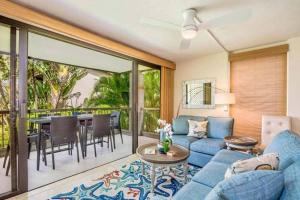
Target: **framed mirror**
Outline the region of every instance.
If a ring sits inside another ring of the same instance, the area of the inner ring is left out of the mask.
[[[215,97],[216,79],[202,79],[198,80],[192,80],[184,81],[183,84],[183,108],[201,108],[199,109],[215,108]]]

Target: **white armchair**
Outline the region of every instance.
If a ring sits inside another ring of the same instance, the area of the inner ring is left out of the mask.
[[[270,143],[275,136],[279,133],[285,130],[291,130],[291,118],[287,116],[262,116],[262,126],[261,143],[261,147],[263,148]]]

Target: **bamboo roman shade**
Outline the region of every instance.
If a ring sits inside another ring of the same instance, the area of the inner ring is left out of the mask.
[[[166,67],[161,66],[161,104],[160,117],[163,119],[167,120],[168,122],[172,122],[173,114],[173,109],[174,103],[173,105],[174,97],[174,70]]]
[[[273,47],[268,49],[249,52],[232,55],[230,56],[231,60],[231,92],[235,93],[236,97],[236,104],[232,105],[230,110],[231,116],[235,118],[234,135],[250,136],[260,140],[261,136],[261,125],[262,115],[286,115],[287,71],[286,73],[287,65],[287,54],[288,46],[284,45],[283,46],[279,46],[277,50]]]

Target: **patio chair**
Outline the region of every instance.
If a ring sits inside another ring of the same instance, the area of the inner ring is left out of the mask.
[[[6,148],[6,150],[3,163],[3,167],[4,169],[6,166],[6,171],[5,175],[8,176],[10,168],[10,155],[9,157],[10,153],[10,145],[8,144]],[[6,165],[7,162],[7,167]]]
[[[76,147],[77,153],[77,160],[79,163],[79,154],[78,141],[77,132],[78,128],[77,123],[78,121],[76,116],[65,116],[63,117],[52,117],[51,120],[50,131],[49,133],[45,133],[43,134],[50,138],[51,152],[47,152],[46,154],[52,154],[52,165],[54,170],[55,168],[55,159],[54,154],[59,152],[66,151],[72,152],[75,143]],[[58,147],[63,145],[66,145],[66,148],[61,148],[57,150],[54,150],[55,147]],[[43,145],[44,153],[45,151],[45,146]],[[46,155],[45,157],[45,164],[46,162]],[[72,156],[72,153],[68,153],[71,154]]]
[[[119,131],[121,139],[122,145],[123,143],[123,139],[121,125],[120,121],[121,117],[121,112],[119,111],[113,111],[111,114],[113,126],[113,132],[115,129]],[[115,144],[114,145],[115,147]]]
[[[38,143],[38,135],[36,131],[33,126],[30,126],[30,129],[27,130],[28,134],[27,135],[28,153],[28,160],[30,157],[31,147],[33,142],[34,142],[36,146]],[[9,174],[10,168],[10,145],[8,144],[6,148],[6,149],[3,162],[3,168],[5,168],[6,166],[6,176],[10,175]],[[7,163],[7,166],[6,165]]]
[[[113,153],[112,133],[111,118],[111,117],[109,114],[107,115],[94,115],[93,117],[92,124],[92,143],[86,145],[90,145],[92,144],[94,145],[94,149],[95,157],[97,157],[96,146],[96,139],[100,140],[101,137],[101,141],[102,147],[104,142],[103,138],[107,136],[107,146],[109,149],[109,145]]]
[[[34,127],[34,123],[30,123],[29,125],[29,129],[27,131],[28,135],[27,133],[28,150],[28,159],[30,158],[30,154],[32,149],[32,143],[35,143],[36,147],[38,144],[38,130]],[[49,133],[50,129],[50,125],[49,124],[47,125],[42,125],[41,130],[42,131],[48,131]],[[46,114],[38,114],[38,118],[49,116]]]
[[[10,167],[10,145],[8,144],[6,148],[6,149],[3,162],[3,168],[5,168],[6,166],[6,171],[5,175],[7,176],[9,175]],[[30,154],[31,146],[34,141],[35,145],[39,144],[38,143],[38,135],[36,134],[31,134],[27,135],[28,152],[28,160],[30,156]],[[6,165],[7,162],[7,166]]]

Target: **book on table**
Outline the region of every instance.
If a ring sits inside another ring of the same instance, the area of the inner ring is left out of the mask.
[[[154,148],[145,148],[144,153],[148,155],[152,155],[156,154],[156,149]]]

